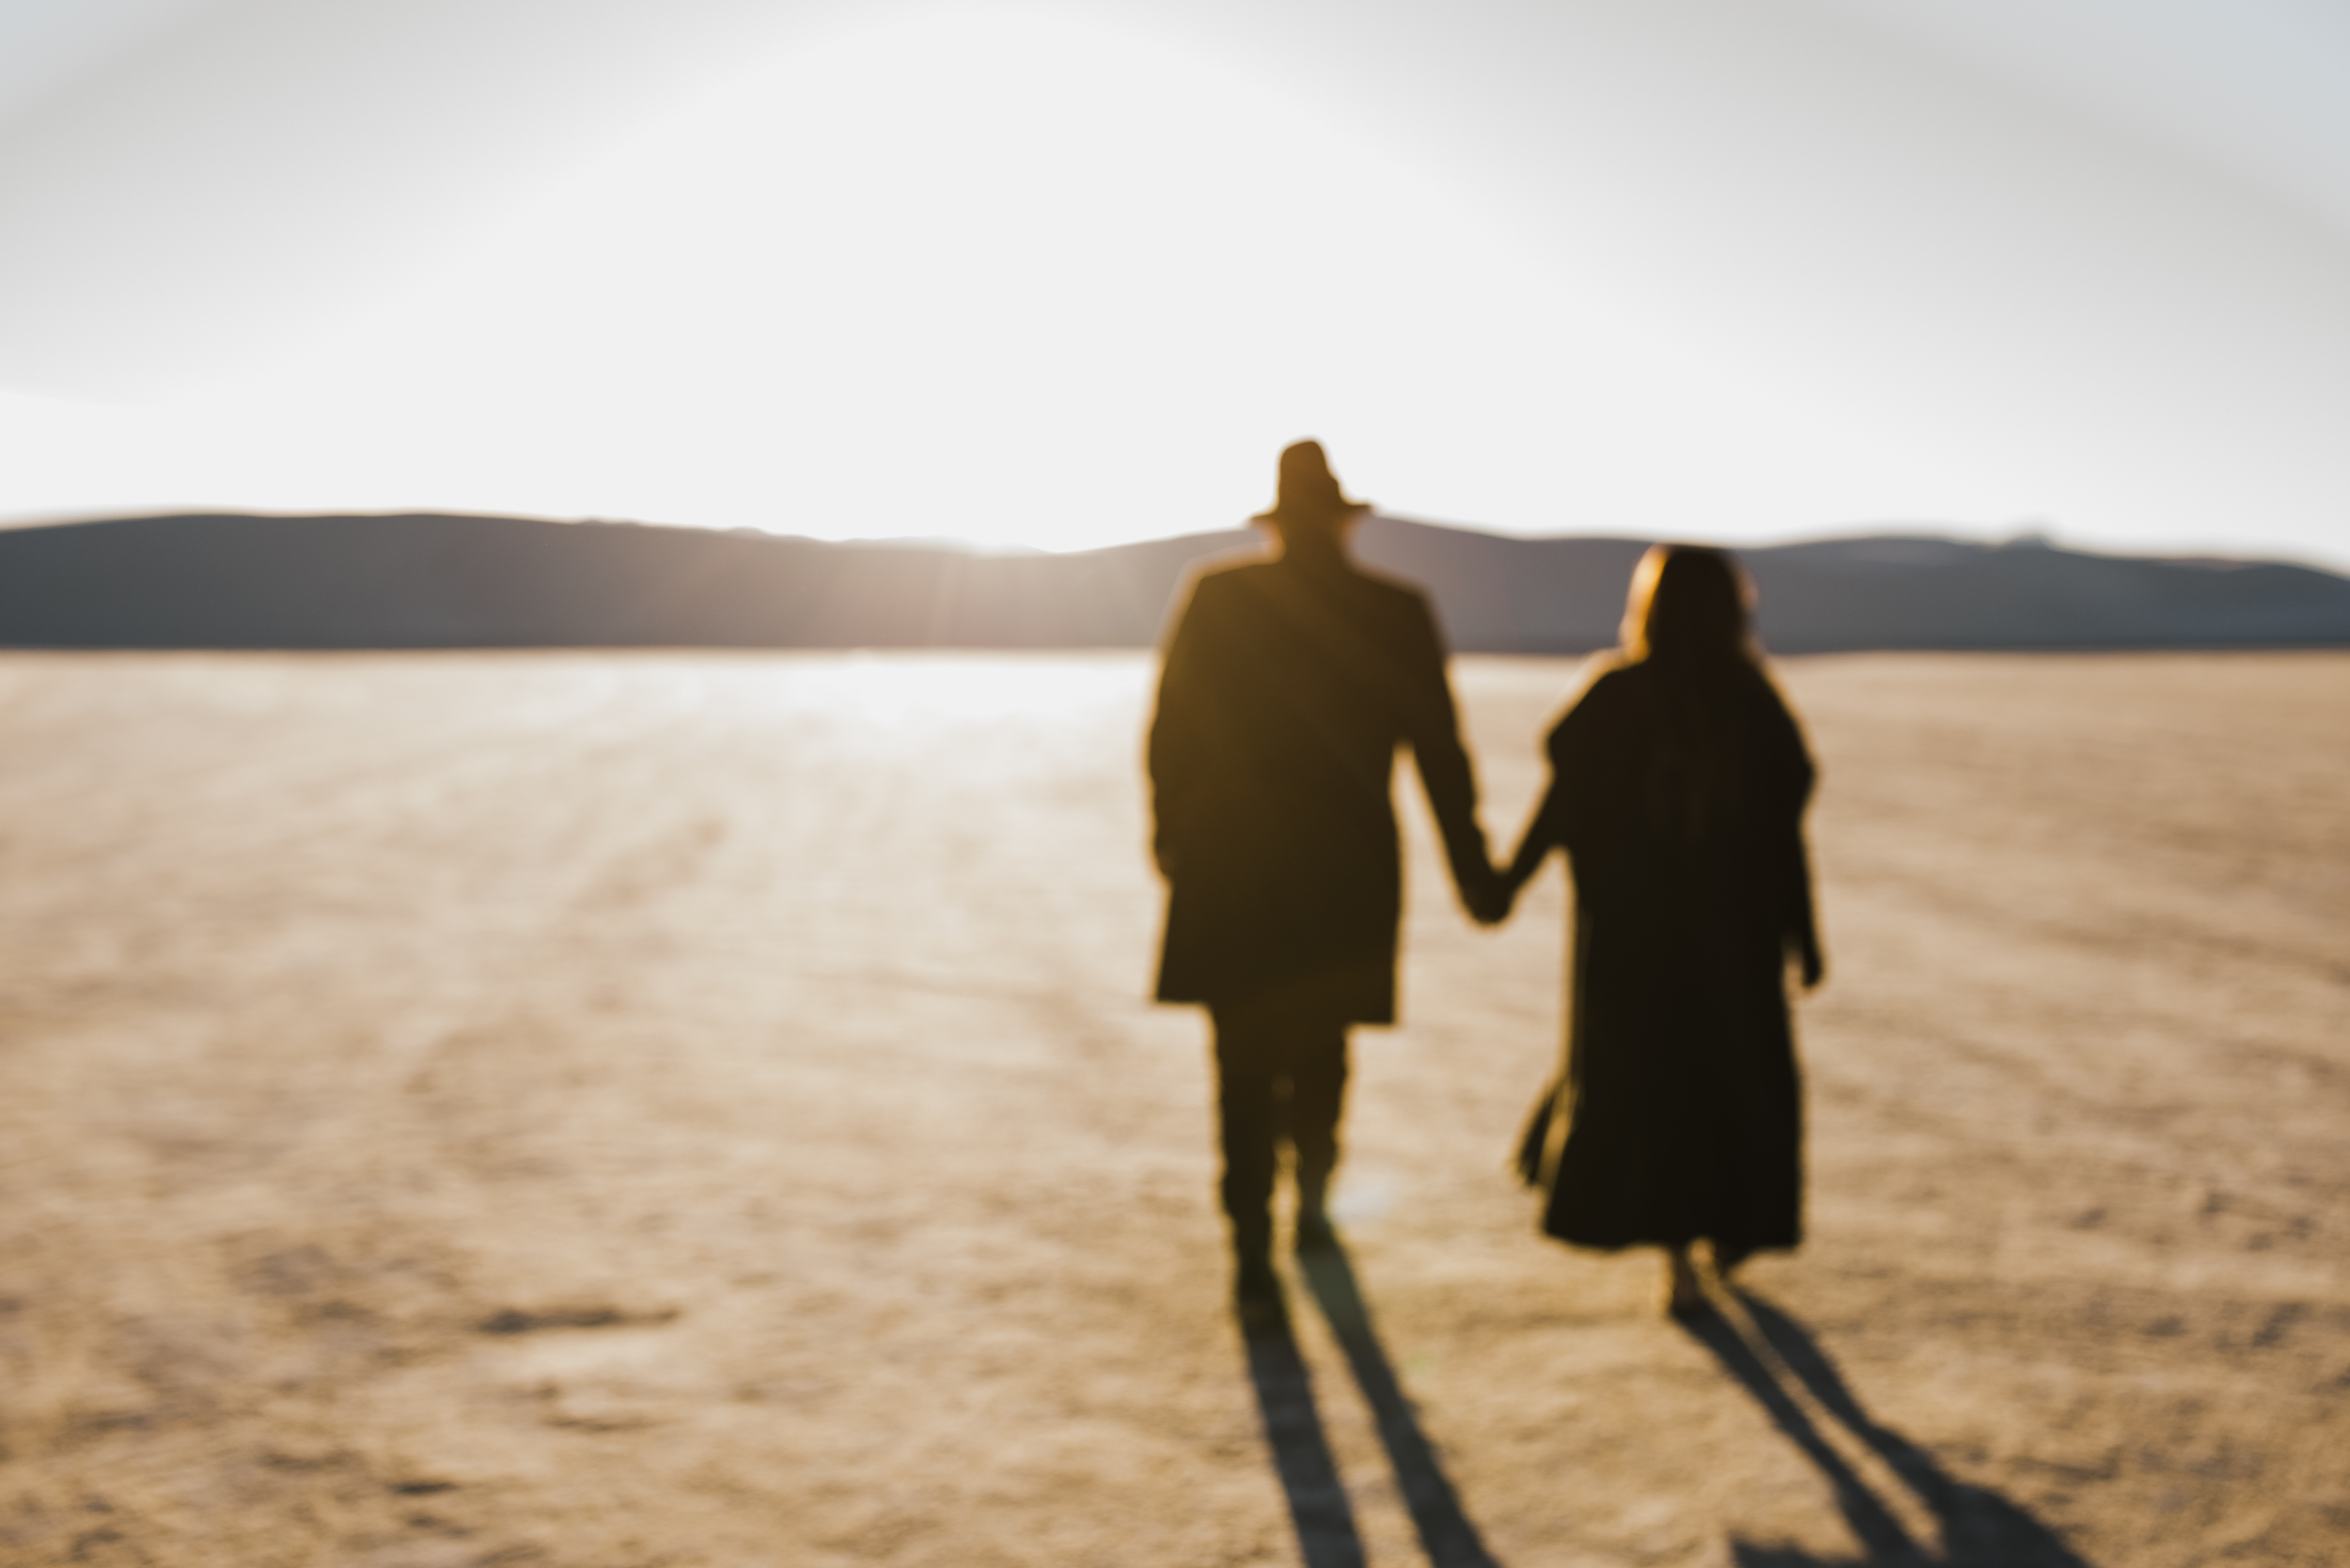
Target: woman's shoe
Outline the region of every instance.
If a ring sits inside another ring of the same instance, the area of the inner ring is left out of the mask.
[[[1711,1311],[1712,1308],[1686,1248],[1668,1251],[1668,1285],[1667,1311],[1674,1319],[1685,1321]]]

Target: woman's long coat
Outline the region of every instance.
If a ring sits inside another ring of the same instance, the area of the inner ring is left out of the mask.
[[[1800,1240],[1801,1105],[1784,980],[1790,955],[1818,952],[1801,821],[1815,774],[1794,717],[1759,668],[1676,671],[1651,661],[1612,667],[1592,684],[1548,738],[1554,780],[1522,855],[1561,844],[1569,853],[1575,896],[1568,1051],[1563,1079],[1528,1132],[1523,1162],[1529,1179],[1548,1186],[1543,1229],[1565,1241],[1604,1248],[1711,1239],[1728,1258]]]
[[[1156,994],[1160,1001],[1226,1004],[1301,980],[1347,1022],[1393,1021],[1402,875],[1390,777],[1397,746],[1408,744],[1455,866],[1485,864],[1471,767],[1460,742],[1440,637],[1425,600],[1417,591],[1334,561],[1308,565],[1287,559],[1218,570],[1198,579],[1167,647],[1148,749],[1157,857],[1170,889]]]

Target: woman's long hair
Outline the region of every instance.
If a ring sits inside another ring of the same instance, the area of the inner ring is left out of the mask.
[[[1744,792],[1739,728],[1754,685],[1769,685],[1751,630],[1751,586],[1734,560],[1723,551],[1702,546],[1660,544],[1651,547],[1635,571],[1621,636],[1622,665],[1646,665],[1656,671],[1660,706],[1641,779],[1651,828],[1692,847],[1715,825],[1740,813]]]
[[[1742,676],[1760,667],[1760,655],[1751,633],[1751,584],[1728,554],[1708,546],[1677,544],[1652,545],[1636,567],[1621,635],[1624,663],[1656,660],[1718,676]]]

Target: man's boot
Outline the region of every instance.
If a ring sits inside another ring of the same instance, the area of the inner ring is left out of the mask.
[[[1297,1174],[1298,1203],[1293,1246],[1299,1253],[1328,1249],[1337,1246],[1337,1237],[1327,1213],[1327,1195],[1331,1175],[1329,1168],[1308,1168],[1301,1166]]]
[[[1269,1326],[1282,1320],[1285,1310],[1279,1280],[1271,1262],[1271,1230],[1269,1216],[1263,1227],[1234,1225],[1233,1231],[1235,1309],[1245,1326],[1252,1328]]]

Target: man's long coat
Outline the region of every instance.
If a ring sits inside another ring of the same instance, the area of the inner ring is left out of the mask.
[[[1401,903],[1400,855],[1390,792],[1395,749],[1408,744],[1455,867],[1485,864],[1470,764],[1460,742],[1440,636],[1426,601],[1415,590],[1339,563],[1281,560],[1215,571],[1198,579],[1167,647],[1149,746],[1157,856],[1170,886],[1157,996],[1161,1001],[1227,1004],[1302,980],[1349,1022],[1392,1023]]]

